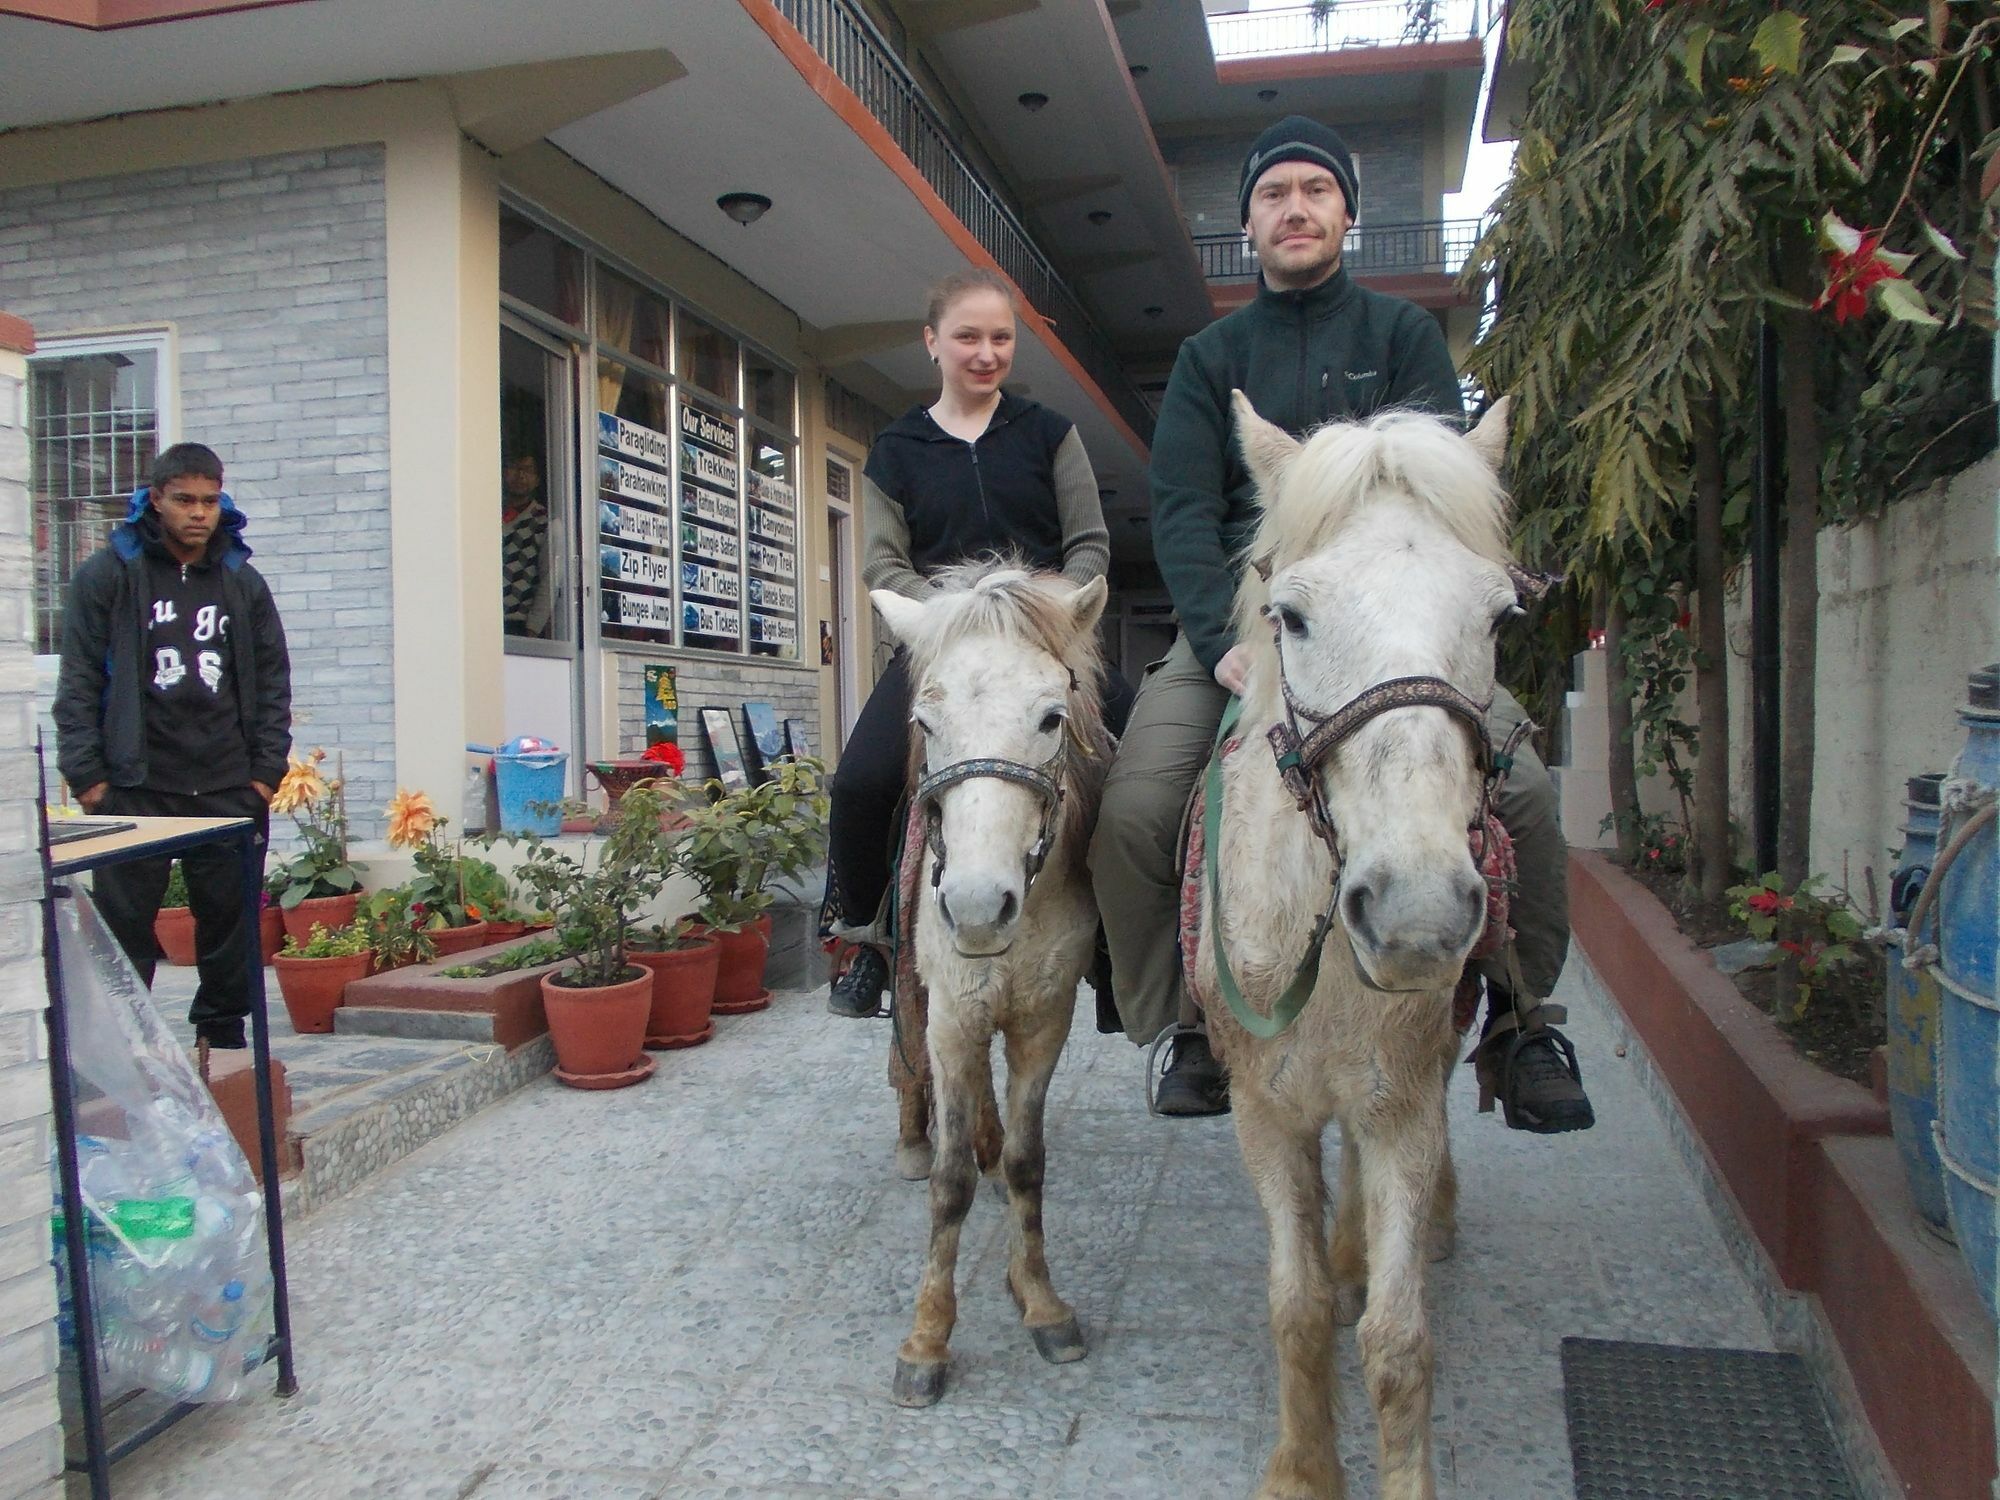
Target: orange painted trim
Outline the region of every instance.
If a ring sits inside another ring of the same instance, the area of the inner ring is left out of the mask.
[[[11,15],[96,31],[119,29],[299,3],[304,0],[0,0],[0,15]]]
[[[876,118],[769,0],[738,0],[747,15],[763,29],[827,106],[900,180],[970,263],[1005,277],[1004,270],[966,226],[953,213]],[[1149,449],[1056,333],[1053,323],[1016,287],[1022,318],[1061,364],[1070,372],[1141,460],[1149,460]]]
[[[1460,41],[1346,48],[1332,51],[1234,59],[1216,62],[1217,80],[1224,85],[1269,83],[1308,79],[1458,71],[1483,71],[1483,46],[1479,41],[1468,39]]]
[[[22,355],[32,354],[36,348],[36,338],[32,327],[26,320],[0,311],[0,348]]]

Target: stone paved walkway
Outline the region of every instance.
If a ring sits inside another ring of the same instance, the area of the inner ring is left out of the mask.
[[[264,1397],[193,1418],[117,1470],[120,1500],[415,1500],[1001,1497],[1244,1497],[1253,1487],[1274,1428],[1273,1363],[1265,1324],[1262,1228],[1228,1121],[1168,1122],[1142,1112],[1138,1054],[1121,1039],[1077,1034],[1054,1087],[1047,1219],[1056,1282],[1086,1318],[1091,1357],[1061,1369],[1038,1361],[1005,1296],[1003,1206],[983,1193],[968,1228],[954,1383],[940,1407],[907,1413],[886,1399],[893,1354],[907,1328],[927,1213],[924,1189],[892,1178],[893,1099],[882,1082],[887,1026],[828,1018],[818,996],[794,994],[763,1015],[723,1020],[710,1046],[663,1056],[653,1081],[619,1093],[575,1093],[545,1079],[461,1125],[295,1227],[292,1266],[303,1394],[286,1404]],[[1601,1125],[1580,1137],[1534,1138],[1475,1115],[1469,1072],[1452,1096],[1463,1191],[1459,1256],[1435,1270],[1440,1492],[1464,1500],[1528,1500],[1572,1494],[1557,1348],[1566,1333],[1769,1348],[1769,1333],[1648,1098],[1576,985],[1566,986]],[[1373,1427],[1348,1334],[1340,1341],[1347,1413],[1343,1442],[1356,1495],[1373,1496]]]

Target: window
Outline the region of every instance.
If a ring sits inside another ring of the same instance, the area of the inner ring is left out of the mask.
[[[50,655],[60,651],[60,622],[66,588],[77,567],[107,541],[111,528],[124,519],[131,494],[146,483],[153,458],[171,437],[164,429],[172,374],[167,333],[161,330],[106,337],[44,340],[29,362],[28,417],[31,504],[33,509],[36,651]]]
[[[513,210],[503,207],[500,216],[500,284],[502,293],[574,327],[583,324],[585,258],[582,251],[545,228]]]
[[[734,339],[683,311],[679,321],[679,362],[677,373],[684,379],[732,404],[737,401],[737,345]]]

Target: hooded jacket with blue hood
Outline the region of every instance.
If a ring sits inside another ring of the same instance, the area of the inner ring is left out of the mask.
[[[99,784],[198,794],[255,781],[274,788],[284,774],[291,745],[290,662],[283,629],[268,584],[249,562],[244,516],[226,492],[205,559],[181,566],[169,554],[147,487],[131,496],[125,521],[113,529],[108,545],[82,564],[69,582],[63,618],[60,674],[53,712],[58,734],[58,765],[68,785],[79,791]],[[213,650],[176,649],[163,671],[148,639],[156,624]],[[202,705],[201,686],[207,673],[217,674],[209,691],[234,713]],[[154,607],[178,596],[190,603],[188,609]],[[157,764],[163,742],[174,747],[170,764]],[[211,606],[220,613],[196,623],[203,607]],[[209,622],[227,620],[226,638]],[[240,750],[230,729],[241,728]],[[214,661],[183,660],[213,654]]]

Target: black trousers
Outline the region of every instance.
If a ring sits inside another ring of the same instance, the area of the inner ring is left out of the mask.
[[[249,1016],[247,965],[260,940],[256,922],[246,923],[238,843],[231,841],[199,846],[180,855],[195,926],[199,984],[187,1018],[200,1032],[206,1023],[236,1023]],[[143,982],[151,987],[159,952],[152,928],[170,875],[171,859],[139,860],[105,867],[93,873],[93,891],[99,910]],[[249,817],[256,821],[259,881],[268,840],[269,811],[256,789],[246,786],[202,795],[184,795],[139,788],[112,788],[95,811],[102,816]]]
[[[841,921],[858,926],[873,922],[889,888],[902,830],[897,814],[907,791],[911,698],[906,652],[897,650],[860,711],[830,783],[828,902]],[[1107,668],[1102,699],[1106,724],[1114,736],[1122,734],[1136,694],[1116,668]]]

